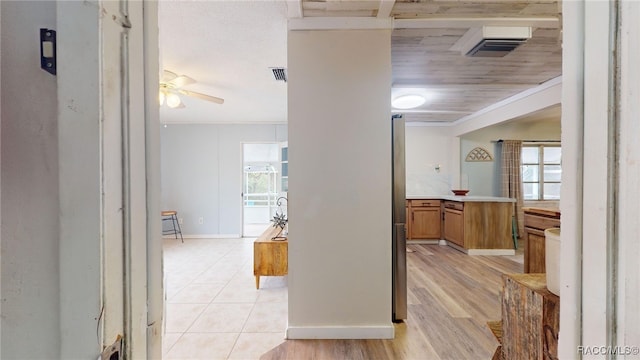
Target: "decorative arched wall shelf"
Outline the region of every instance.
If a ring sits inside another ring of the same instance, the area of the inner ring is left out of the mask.
[[[491,154],[485,149],[481,147],[476,147],[468,153],[464,161],[471,162],[492,161],[493,161],[493,158]]]

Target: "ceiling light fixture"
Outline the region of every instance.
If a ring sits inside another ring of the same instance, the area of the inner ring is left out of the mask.
[[[408,95],[397,96],[392,102],[392,107],[399,109],[410,109],[418,107],[424,104],[426,100],[424,96],[415,94],[406,94]]]
[[[175,108],[179,107],[182,103],[180,97],[176,94],[172,93],[168,93],[167,95],[166,93],[166,100],[167,106],[171,108]]]

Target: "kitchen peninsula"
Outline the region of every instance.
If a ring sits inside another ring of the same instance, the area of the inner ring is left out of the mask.
[[[450,196],[446,195],[434,196],[415,195],[406,197],[407,225],[407,243],[427,243],[449,245],[470,255],[515,255],[512,233],[512,216],[515,199],[500,197],[478,196]]]

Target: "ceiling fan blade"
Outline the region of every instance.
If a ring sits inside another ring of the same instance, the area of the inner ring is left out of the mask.
[[[173,79],[168,82],[170,84],[175,88],[180,88],[186,85],[196,83],[196,80],[193,79],[185,75],[179,75]]]
[[[193,97],[212,102],[220,104],[224,104],[224,99],[192,91],[180,89],[178,91],[179,93],[184,95]]]
[[[171,81],[177,77],[179,76],[177,74],[167,70],[164,70],[163,73],[161,80],[162,83],[166,83]]]

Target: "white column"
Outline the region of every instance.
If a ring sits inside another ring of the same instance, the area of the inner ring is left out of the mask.
[[[354,30],[308,31],[289,31],[288,45],[289,191],[289,313],[287,338],[392,338],[394,332],[391,315],[391,134],[390,87],[391,81],[390,30]]]

